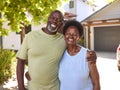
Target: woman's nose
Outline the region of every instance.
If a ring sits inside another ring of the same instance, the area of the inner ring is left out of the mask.
[[[70,36],[69,34],[69,38],[73,38],[75,36],[71,34]]]

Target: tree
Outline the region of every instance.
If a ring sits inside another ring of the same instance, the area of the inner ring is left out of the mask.
[[[88,4],[88,5],[92,5],[93,6],[97,0],[81,0],[84,2]],[[116,0],[102,0],[108,3],[110,3]]]
[[[42,22],[46,21],[47,18],[50,12],[55,9],[61,5],[62,1],[68,1],[66,0],[0,0],[0,11],[2,18],[0,18],[0,36],[3,36],[8,34],[8,32],[14,31],[12,32],[17,32],[21,31],[21,28],[24,28],[25,25],[28,25],[32,23],[30,22],[34,22],[36,24],[40,24],[41,20]],[[7,29],[2,27],[2,26],[4,22],[8,22],[9,27],[10,25],[10,30]]]

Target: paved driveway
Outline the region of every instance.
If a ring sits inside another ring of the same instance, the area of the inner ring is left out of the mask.
[[[100,76],[101,90],[120,90],[120,73],[117,68],[117,62],[116,58],[115,53],[112,53],[108,52],[110,53],[101,52],[97,52],[98,59],[97,60],[97,65],[99,72]]]

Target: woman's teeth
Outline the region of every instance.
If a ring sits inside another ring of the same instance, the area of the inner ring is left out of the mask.
[[[69,41],[73,41],[73,39],[68,39]]]

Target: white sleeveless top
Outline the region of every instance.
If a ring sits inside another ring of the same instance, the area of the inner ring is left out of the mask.
[[[80,51],[81,52],[79,52],[75,55],[74,56],[70,56],[68,52],[66,51],[68,50],[66,50],[60,63],[59,70],[59,74],[60,86],[60,90],[93,90],[93,87],[91,79],[89,74],[89,70],[88,63],[86,58],[87,56],[86,57],[87,53],[87,49],[83,47],[82,47]]]

